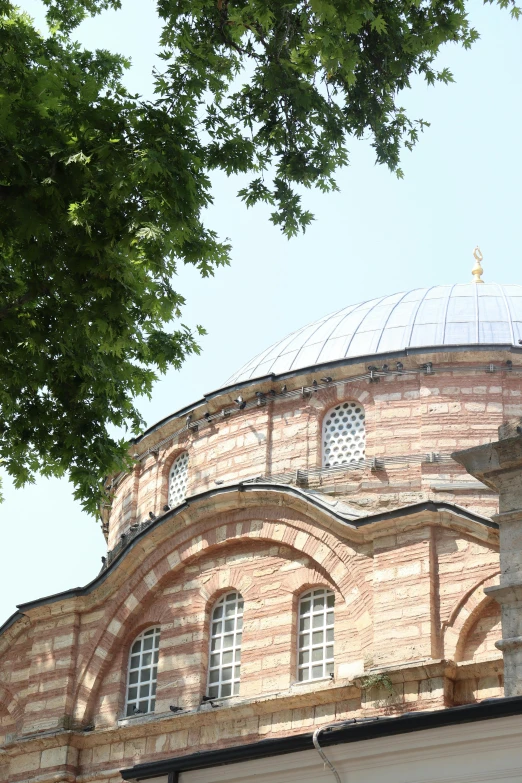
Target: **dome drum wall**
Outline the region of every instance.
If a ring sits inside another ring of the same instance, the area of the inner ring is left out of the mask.
[[[266,398],[263,404],[239,410],[236,404],[232,414],[200,429],[190,429],[144,456],[134,475],[124,477],[118,484],[109,523],[109,549],[113,548],[130,525],[147,519],[150,511],[159,516],[168,498],[168,478],[171,465],[183,450],[189,454],[187,497],[258,476],[299,475],[309,487],[341,498],[365,514],[435,497],[458,503],[488,516],[496,511],[496,496],[468,478],[460,467],[449,459],[449,453],[496,438],[497,428],[505,419],[522,414],[522,373],[509,371],[506,362],[512,354],[506,351],[461,351],[457,354],[429,354],[404,359],[404,374],[389,373],[375,382],[356,378],[369,372],[363,364],[332,370],[333,382],[313,391],[316,374],[303,375],[287,388],[307,386],[311,391]],[[363,467],[351,464],[347,470],[323,470],[323,423],[330,410],[345,402],[361,404],[365,412],[366,461]],[[155,442],[160,444],[166,432],[160,427],[154,431]],[[433,372],[427,375],[420,365],[433,361]],[[243,395],[245,400],[255,399],[255,385]],[[230,406],[228,394],[214,406]],[[495,372],[486,372],[490,362],[496,366]],[[154,446],[153,436],[147,436],[147,445]],[[378,458],[373,470],[367,460]],[[266,393],[270,388],[265,382],[260,388]],[[439,453],[444,459],[428,458]],[[135,517],[129,516],[129,509],[135,509]]]

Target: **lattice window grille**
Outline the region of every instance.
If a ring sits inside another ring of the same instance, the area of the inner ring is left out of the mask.
[[[208,684],[208,696],[212,698],[221,698],[239,694],[241,652],[244,602],[240,593],[234,591],[223,596],[217,603],[212,612],[211,618]]]
[[[169,483],[169,494],[168,503],[171,507],[175,507],[184,501],[186,495],[186,491],[188,480],[188,469],[189,457],[188,452],[183,452],[174,462],[170,470]]]
[[[323,588],[319,588],[308,592],[301,597],[299,603],[298,661],[298,681],[304,681],[314,680],[327,677],[334,673],[334,592]]]
[[[139,635],[132,644],[129,657],[127,685],[126,714],[128,716],[138,713],[154,713],[155,704],[157,677],[157,667],[159,655],[160,627],[154,627],[146,630]]]
[[[323,425],[323,467],[329,467],[362,461],[365,456],[365,415],[363,406],[355,402],[345,402],[330,410],[325,417]]]

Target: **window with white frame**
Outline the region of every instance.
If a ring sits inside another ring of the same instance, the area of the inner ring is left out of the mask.
[[[168,504],[173,508],[183,502],[185,498],[188,479],[188,469],[189,457],[188,452],[183,452],[177,458],[172,465],[169,476],[169,481]]]
[[[155,706],[157,675],[157,669],[159,654],[160,627],[153,627],[142,632],[135,640],[130,648],[127,682],[126,707],[126,716],[136,714],[154,712]]]
[[[324,588],[317,588],[302,595],[299,601],[298,618],[298,681],[308,681],[327,677],[334,673],[334,592]]]
[[[239,694],[241,652],[244,602],[240,593],[234,591],[226,594],[217,602],[211,613],[208,688],[207,695],[212,698],[218,698],[231,696]]]
[[[323,467],[331,467],[361,461],[365,456],[365,414],[363,406],[357,402],[344,402],[331,409],[325,417],[323,422],[322,457]]]

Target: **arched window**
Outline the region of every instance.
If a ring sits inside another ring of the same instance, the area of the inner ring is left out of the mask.
[[[298,681],[318,680],[334,673],[334,593],[324,588],[317,588],[306,593],[301,597],[299,603],[298,658]]]
[[[208,686],[208,696],[215,698],[226,697],[239,694],[241,652],[244,602],[240,593],[234,591],[226,594],[217,602],[212,611],[211,617]]]
[[[144,631],[136,638],[131,647],[129,657],[126,704],[126,715],[129,716],[134,714],[154,712],[156,691],[157,673],[157,667],[159,655],[160,627],[153,627]]]
[[[189,457],[188,452],[183,452],[177,458],[172,465],[169,476],[169,483],[168,504],[173,508],[183,502],[185,497],[188,479],[188,469]]]
[[[363,406],[356,402],[344,402],[331,409],[324,418],[323,426],[322,451],[322,459],[323,467],[331,467],[361,461],[365,456],[365,415]]]

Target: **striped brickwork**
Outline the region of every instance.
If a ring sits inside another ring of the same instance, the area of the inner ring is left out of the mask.
[[[134,447],[139,457],[132,473],[116,482],[108,525],[109,549],[118,547],[111,564],[89,588],[23,607],[21,615],[0,634],[0,783],[117,783],[120,769],[143,761],[297,733],[340,719],[440,708],[502,695],[502,657],[494,645],[499,636],[499,606],[482,592],[499,578],[498,532],[486,519],[498,509],[493,492],[470,484],[463,469],[449,461],[392,462],[394,457],[450,452],[496,438],[496,429],[505,418],[522,414],[522,376],[504,369],[486,374],[487,361],[502,365],[504,354],[406,357],[405,368],[432,359],[433,374],[394,375],[348,382],[365,367],[331,369],[332,384],[304,394],[275,396],[169,439],[179,425],[175,418],[148,434]],[[221,594],[239,590],[244,600],[240,695],[215,707],[201,702],[207,686],[210,611]],[[306,683],[297,682],[297,628],[299,595],[314,586],[331,590],[335,597],[335,678]],[[387,464],[328,475],[312,472],[321,466],[322,420],[331,408],[350,399],[365,406],[367,457],[388,458]],[[136,636],[149,627],[161,628],[155,714],[124,717],[129,651]],[[164,513],[171,464],[184,450],[189,452],[188,503]],[[263,484],[242,492],[241,479],[291,473],[297,478],[287,486]],[[338,500],[369,519],[358,525],[336,512]],[[233,406],[235,391],[210,400],[210,413]],[[289,391],[313,385],[313,374],[287,380]],[[447,503],[403,510],[387,516],[388,511],[430,499]],[[128,530],[149,518],[149,511],[158,517],[133,539]],[[306,492],[289,491],[301,482],[298,471],[310,472]],[[254,398],[255,384],[240,391],[245,399]],[[194,412],[194,421],[206,412],[203,406]]]
[[[498,610],[494,602],[481,599],[483,584],[494,580],[498,565],[495,531],[476,523],[462,521],[457,515],[426,512],[354,531],[320,511],[279,493],[259,493],[258,497],[232,492],[220,505],[204,503],[150,530],[89,594],[52,602],[30,609],[1,638],[2,727],[5,732],[0,781],[53,780],[66,769],[71,781],[117,780],[117,769],[146,759],[291,733],[342,717],[438,707],[501,694],[501,660],[493,645],[497,632]],[[231,589],[240,590],[245,602],[240,696],[215,708],[200,703],[207,684],[209,613],[218,596]],[[313,586],[324,586],[335,593],[335,680],[296,684],[297,601],[300,593]],[[155,625],[161,628],[156,715],[123,719],[129,645],[142,630]],[[364,687],[369,668],[386,667],[394,688],[391,693],[384,686]],[[185,710],[175,715],[168,710],[171,704]]]
[[[454,451],[495,439],[499,425],[507,418],[522,415],[522,375],[505,371],[498,355],[470,354],[465,362],[445,354],[431,356],[435,365],[431,375],[419,373],[380,377],[378,382],[349,381],[366,368],[359,365],[332,371],[332,377],[346,378],[346,382],[323,388],[307,396],[269,397],[263,406],[237,411],[229,393],[194,412],[194,419],[208,411],[233,410],[233,414],[224,419],[217,418],[208,426],[186,431],[184,416],[155,430],[134,449],[136,454],[154,449],[139,460],[134,473],[120,480],[115,488],[108,534],[109,549],[113,548],[131,525],[147,519],[149,513],[160,514],[168,496],[169,468],[182,451],[188,451],[191,458],[187,496],[205,492],[220,484],[232,483],[260,475],[274,475],[316,470],[322,466],[321,439],[323,419],[330,409],[341,402],[353,400],[364,405],[366,417],[366,456],[392,460],[403,455],[425,455],[436,452],[447,458]],[[433,497],[457,503],[491,516],[497,509],[497,499],[491,492],[458,486],[453,491],[448,484],[470,479],[462,468],[449,460],[431,463],[420,460],[415,464],[389,463],[380,472],[366,468],[320,477],[319,484],[359,509],[374,512]],[[292,381],[296,388],[311,382],[316,376],[304,376]],[[489,361],[497,361],[495,373],[485,372]],[[164,443],[180,426],[182,434]],[[254,386],[241,394],[254,398]],[[419,368],[420,360],[416,358],[411,367]]]

